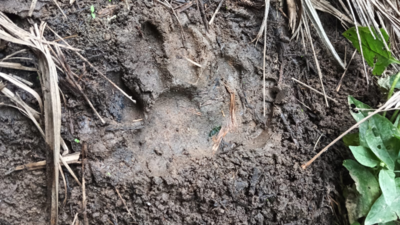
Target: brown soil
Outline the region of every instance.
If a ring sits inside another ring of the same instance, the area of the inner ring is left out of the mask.
[[[277,9],[279,5],[273,0],[268,20],[267,55],[267,116],[263,117],[262,90],[262,43],[250,43],[258,31],[263,15],[263,8],[252,7],[234,0],[227,0],[207,33],[196,5],[179,14],[185,40],[181,36],[181,31],[176,19],[170,11],[156,1],[146,0],[129,1],[130,10],[126,10],[125,2],[100,0],[93,1],[79,0],[70,7],[68,0],[58,1],[69,19],[64,21],[60,12],[51,1],[38,0],[33,22],[45,21],[63,37],[78,34],[76,38],[67,39],[70,44],[81,49],[86,58],[137,100],[139,104],[133,104],[86,65],[87,73],[79,83],[107,124],[103,126],[82,97],[60,80],[60,86],[67,101],[63,102],[62,135],[73,152],[81,151],[81,144],[75,143],[74,139],[88,143],[88,165],[84,175],[87,182],[87,213],[91,224],[345,224],[346,213],[342,203],[342,186],[347,174],[341,164],[344,159],[349,157],[349,151],[339,142],[306,170],[302,170],[300,165],[308,160],[322,148],[354,123],[348,111],[347,96],[351,95],[374,106],[380,101],[373,86],[368,89],[357,57],[347,74],[340,92],[335,91],[342,72],[314,35],[314,40],[323,75],[326,93],[340,102],[326,107],[323,97],[293,82],[292,76],[317,89],[321,88],[310,50],[304,51],[300,40],[286,44],[284,40],[289,36],[287,21]],[[31,122],[16,110],[2,106],[0,115],[0,224],[45,224],[48,219],[46,199],[46,174],[44,170],[15,172],[4,175],[12,167],[45,159],[43,140]],[[60,179],[60,224],[71,224],[75,213],[81,213],[81,189],[66,171],[69,187],[67,205],[61,205],[64,198],[64,184]],[[224,84],[235,91],[238,128],[225,137],[217,154],[212,152],[213,139],[209,135],[214,128],[225,125],[229,111],[230,98]],[[26,29],[31,26],[25,18],[31,1],[3,0],[0,10],[7,13],[15,23]],[[342,29],[330,15],[320,14],[331,39],[343,59],[346,45],[348,59],[352,48],[341,35]],[[77,74],[82,74],[84,62],[66,50],[66,55],[71,66]],[[34,73],[0,69],[0,71],[17,74],[35,83],[35,88],[41,94],[40,85]],[[281,108],[300,146],[298,150],[277,110],[277,106]],[[206,15],[210,18],[220,1],[206,0]],[[35,103],[30,95],[8,84],[8,88],[19,93],[25,101]],[[0,52],[0,59],[19,48],[10,44]],[[134,217],[130,216],[116,192],[117,187]],[[97,17],[92,20],[90,13],[90,5],[95,5]],[[204,65],[201,69],[188,62],[186,57]],[[77,175],[82,178],[81,166],[72,166]],[[284,76],[279,86],[278,81],[281,68]],[[47,40],[57,39],[47,32]],[[6,97],[0,95],[0,102],[7,102]],[[315,149],[315,142],[323,135]],[[113,12],[111,5],[117,6]]]

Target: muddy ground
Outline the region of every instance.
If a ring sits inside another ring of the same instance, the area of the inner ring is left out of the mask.
[[[348,112],[347,96],[351,95],[371,105],[378,105],[379,99],[374,87],[367,88],[360,59],[356,57],[345,78],[340,92],[334,91],[343,72],[323,47],[317,36],[313,36],[327,94],[338,101],[326,106],[323,97],[293,82],[292,76],[317,89],[321,87],[309,47],[305,51],[300,40],[285,41],[290,35],[287,20],[279,10],[279,2],[272,1],[268,21],[267,54],[266,117],[263,116],[262,43],[251,43],[258,31],[263,17],[262,1],[250,4],[246,1],[227,0],[207,33],[196,4],[179,14],[182,30],[172,12],[156,1],[146,0],[129,1],[129,10],[124,2],[100,0],[91,1],[80,0],[70,6],[68,0],[59,0],[60,5],[67,17],[66,21],[52,1],[39,0],[32,19],[25,19],[31,1],[3,0],[0,7],[16,23],[27,30],[33,22],[45,21],[63,37],[77,35],[67,40],[72,45],[83,50],[82,54],[92,63],[139,102],[134,105],[72,52],[66,51],[67,60],[76,74],[84,74],[80,84],[107,124],[102,125],[83,98],[60,79],[60,86],[66,100],[62,102],[62,136],[73,152],[80,152],[84,142],[88,143],[88,162],[84,173],[87,187],[87,214],[91,224],[326,224],[346,224],[346,212],[343,206],[342,188],[349,180],[341,161],[351,156],[343,144],[338,143],[306,170],[301,169],[300,165],[310,159],[323,147],[354,123]],[[15,172],[5,175],[12,167],[45,159],[45,150],[42,138],[31,122],[16,110],[2,106],[0,110],[0,224],[44,224],[48,221],[45,170]],[[65,187],[60,179],[60,224],[70,224],[77,212],[82,225],[81,187],[66,173],[69,186],[67,204],[63,204]],[[229,114],[230,96],[225,86],[234,91],[238,127],[224,138],[217,152],[212,152],[213,138],[209,134],[214,128],[225,125]],[[353,50],[341,34],[344,28],[330,15],[320,14],[331,41],[343,59],[347,47],[347,60]],[[36,91],[41,92],[36,73],[0,69],[1,72],[13,73],[34,82]],[[219,2],[215,0],[205,0],[206,18],[210,19]],[[37,108],[32,96],[7,83],[8,88],[19,93],[25,101]],[[279,113],[280,108],[301,147],[297,148]],[[19,50],[19,46],[8,44],[0,52],[0,58]],[[80,179],[83,174],[79,164],[73,167]],[[91,18],[90,5],[96,8],[96,19]],[[185,57],[202,64],[200,68],[187,61]],[[45,36],[49,40],[58,39],[49,31]],[[127,210],[115,189],[119,191],[132,215]],[[184,4],[187,0],[173,2],[174,7]],[[33,62],[21,61],[28,66],[33,66]],[[6,97],[1,95],[0,102],[7,102]],[[283,77],[279,83],[280,73]]]

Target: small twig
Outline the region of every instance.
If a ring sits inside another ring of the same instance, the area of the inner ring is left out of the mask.
[[[279,72],[278,87],[281,83],[283,78],[283,74],[284,68],[286,64],[286,60],[284,59],[282,59],[281,67]]]
[[[314,150],[315,152],[315,148],[316,149],[318,144],[320,140],[323,135],[322,133],[317,140],[314,146],[313,152]]]
[[[19,70],[32,71],[36,72],[37,70],[37,69],[32,67],[28,67],[24,66],[19,63],[7,62],[0,62],[0,67],[6,68]]]
[[[53,0],[56,5],[63,15],[66,20],[67,18],[67,17],[60,6],[59,5],[57,1],[58,0]]]
[[[61,39],[54,40],[54,42],[59,42],[59,41],[73,38],[78,37],[78,34],[73,34],[75,35],[68,36]]]
[[[306,105],[302,102],[296,98],[297,101],[305,107],[311,111],[312,111],[311,108]]]
[[[226,0],[221,0],[217,8],[209,22],[209,25],[213,25],[211,24],[213,23],[216,16],[220,9],[222,5],[225,1]]]
[[[78,213],[76,213],[74,217],[74,219],[72,223],[71,224],[71,225],[75,225],[76,221],[78,218]]]
[[[353,53],[353,54],[348,64],[347,65],[345,70],[342,75],[338,85],[336,89],[336,90],[338,93],[340,89],[342,84],[343,79],[348,69],[349,68],[352,61],[357,51],[356,49]]]
[[[126,209],[128,213],[131,217],[133,220],[134,221],[136,221],[130,211],[128,207],[127,206],[126,202],[125,201],[122,197],[120,193],[117,188],[116,186],[115,189],[119,197],[123,203],[125,207],[125,209]]]
[[[282,112],[282,110],[278,107],[276,107],[278,110],[281,118],[292,139],[295,144],[298,150],[300,147],[300,146],[296,138],[295,137],[295,136],[292,129],[291,129],[290,125],[285,116]]]
[[[202,68],[202,65],[198,63],[197,63],[190,59],[186,57],[184,57],[187,61],[197,66],[198,67]]]
[[[177,13],[178,14],[188,9],[194,4],[194,0],[191,1],[179,7],[175,8],[175,9]]]
[[[32,0],[32,2],[28,13],[28,17],[31,17],[36,6],[37,2],[37,0]]]
[[[298,83],[304,86],[317,93],[323,96],[324,96],[324,94],[317,90],[302,82],[294,78],[291,79]],[[328,96],[326,96],[326,98],[335,102],[336,103],[338,103],[338,101]]]
[[[16,166],[13,170],[13,172],[27,169],[25,170],[36,170],[45,168],[46,164],[46,161],[38,161],[40,162],[29,163],[24,165]],[[77,153],[73,153],[68,155],[64,155],[63,158],[66,163],[67,161],[67,164],[79,164],[82,162],[80,161],[79,160],[80,154],[78,151]],[[62,163],[60,163],[60,165],[65,165]]]
[[[22,49],[22,50],[17,51],[7,56],[0,60],[0,62],[4,61],[18,54],[23,53],[27,51],[26,49]]]
[[[266,115],[266,45],[267,33],[267,29],[265,26],[264,31],[264,38],[263,55],[263,112],[264,118]]]
[[[11,57],[13,58],[8,58],[8,60],[22,60],[33,61],[33,59],[32,58],[24,57]]]

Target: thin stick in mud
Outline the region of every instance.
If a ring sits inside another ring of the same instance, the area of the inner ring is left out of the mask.
[[[353,53],[351,58],[349,62],[346,67],[346,68],[341,77],[338,85],[336,89],[336,90],[338,93],[340,89],[342,84],[343,79],[348,69],[349,68],[352,61],[357,51],[356,49]]]
[[[119,197],[123,203],[125,207],[125,209],[126,209],[128,213],[131,217],[133,220],[134,221],[136,221],[132,214],[131,213],[128,207],[127,206],[126,202],[122,197],[118,189],[117,188],[116,186],[115,189]]]
[[[294,78],[291,79],[298,83],[308,88],[316,93],[320,94],[320,95],[324,96],[325,95],[321,92],[302,82]],[[338,103],[338,101],[328,96],[325,97],[330,100],[336,102],[334,103]]]
[[[220,9],[222,5],[225,1],[226,0],[221,0],[217,8],[209,22],[209,25],[212,25],[216,16]]]

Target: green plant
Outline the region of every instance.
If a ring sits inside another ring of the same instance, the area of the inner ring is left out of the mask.
[[[90,9],[92,18],[95,19],[96,18],[95,9],[94,5],[91,5]]]
[[[75,142],[79,144],[80,142],[80,140],[78,139],[74,139],[74,143]]]
[[[400,62],[392,56],[390,49],[389,37],[385,30],[381,27],[380,31],[382,35],[385,40],[382,40],[381,35],[377,33],[373,27],[358,27],[358,29],[362,45],[363,55],[369,66],[373,67],[373,75],[381,75],[388,66],[393,63],[400,64]],[[360,52],[360,47],[359,40],[357,34],[356,28],[354,27],[345,31],[342,35],[352,42],[353,46]],[[372,35],[371,30],[373,31],[374,35]],[[387,43],[385,47],[385,42]],[[386,46],[389,48],[387,50]]]
[[[399,118],[393,123],[383,115],[376,114],[367,121],[360,125],[358,134],[352,134],[348,135],[343,138],[346,145],[348,145],[356,161],[350,159],[344,161],[343,165],[347,168],[351,176],[355,183],[355,187],[349,188],[347,194],[346,206],[348,210],[349,218],[351,224],[357,224],[358,219],[365,217],[364,225],[383,224],[397,220],[397,215],[400,215],[400,177],[394,173],[400,172],[400,151],[400,132],[397,127]],[[351,114],[357,122],[366,117],[372,108],[350,96],[349,95],[348,102],[351,107]]]

